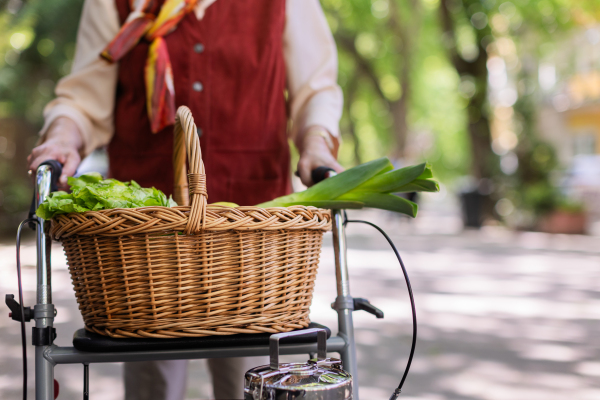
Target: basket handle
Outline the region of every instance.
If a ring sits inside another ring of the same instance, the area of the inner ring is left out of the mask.
[[[177,111],[174,129],[174,171],[175,175],[174,186],[174,193],[175,201],[180,205],[192,205],[184,233],[189,234],[197,233],[204,228],[207,200],[205,168],[203,162],[197,130],[192,114],[189,108],[185,106],[180,106]],[[190,170],[187,176],[187,183],[185,174],[186,170],[186,151]]]

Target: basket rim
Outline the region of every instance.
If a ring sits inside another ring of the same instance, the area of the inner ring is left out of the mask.
[[[189,216],[192,211],[192,206],[177,206],[173,207],[159,206],[148,206],[135,208],[119,208],[77,213],[59,214],[52,218],[50,235],[56,240],[74,235],[123,236],[136,234],[155,233],[185,232],[188,222]],[[295,205],[286,207],[271,207],[265,208],[253,206],[243,206],[233,207],[222,205],[207,205],[203,228],[196,232],[275,230],[296,230],[307,229],[325,231],[331,230],[331,210],[323,209],[312,206]]]

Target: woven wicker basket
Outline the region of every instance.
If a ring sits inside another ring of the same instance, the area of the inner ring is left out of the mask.
[[[324,231],[330,229],[331,217],[328,211],[311,207],[297,206],[284,208],[230,207],[208,205],[203,162],[193,119],[188,107],[181,107],[177,113],[174,160],[176,180],[175,199],[180,204],[187,204],[185,153],[186,148],[190,167],[188,177],[191,206],[118,209],[60,215],[52,220],[51,236],[63,243],[79,307],[87,329],[98,333],[115,337],[146,337],[165,338],[266,332],[271,333],[284,332],[309,326],[308,317]]]

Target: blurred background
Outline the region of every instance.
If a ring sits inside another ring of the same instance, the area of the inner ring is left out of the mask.
[[[406,385],[406,399],[600,399],[600,343],[599,244],[600,232],[600,4],[594,0],[320,0],[337,43],[339,55],[339,81],[345,95],[340,162],[348,167],[386,155],[399,167],[428,160],[442,185],[441,193],[419,196],[420,215],[413,221],[370,210],[359,214],[384,224],[406,257],[414,282],[422,332],[414,370]],[[16,287],[13,256],[15,227],[27,211],[33,191],[24,164],[42,124],[42,108],[54,95],[55,82],[70,71],[74,42],[83,0],[0,0],[0,238],[0,270],[3,292],[13,293]],[[354,295],[368,296],[389,315],[384,322],[358,317],[357,328],[361,357],[361,381],[368,399],[387,398],[402,370],[410,339],[410,321],[401,276],[384,244],[376,235],[353,227],[349,232]],[[0,317],[5,357],[0,362],[0,398],[18,398],[19,326]],[[55,248],[56,283],[66,288],[56,301],[63,310],[63,345],[67,345],[71,332],[81,324],[59,246]],[[91,393],[100,398],[118,398],[120,369],[98,365]],[[334,295],[330,248],[325,248],[316,300],[327,306]],[[202,364],[197,365],[188,398],[209,398]],[[106,169],[105,156],[100,149],[82,167],[93,170]],[[314,319],[335,324],[327,307],[316,307]],[[66,386],[64,398],[80,398],[78,378]],[[64,381],[79,367],[61,367]],[[25,270],[32,284],[34,270]]]
[[[461,199],[466,226],[501,224],[513,229],[592,234],[600,231],[600,196],[600,105],[600,9],[596,0],[321,0],[339,49],[339,82],[345,93],[345,108],[341,126],[344,139],[339,156],[343,165],[349,167],[387,154],[399,166],[428,160],[450,195]],[[0,0],[0,205],[1,231],[11,233],[26,207],[30,191],[23,160],[33,146],[42,123],[42,108],[53,96],[54,83],[70,70],[82,0],[62,0],[44,1]]]

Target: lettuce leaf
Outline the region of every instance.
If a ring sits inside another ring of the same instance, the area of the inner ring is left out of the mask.
[[[61,191],[51,193],[36,211],[36,215],[43,219],[48,220],[59,214],[119,208],[133,208],[151,206],[160,206],[173,207],[178,205],[172,199],[156,188],[143,188],[134,181],[128,182],[123,182],[113,179],[103,179],[99,173],[87,173],[76,178],[72,177],[67,179],[72,193]]]

